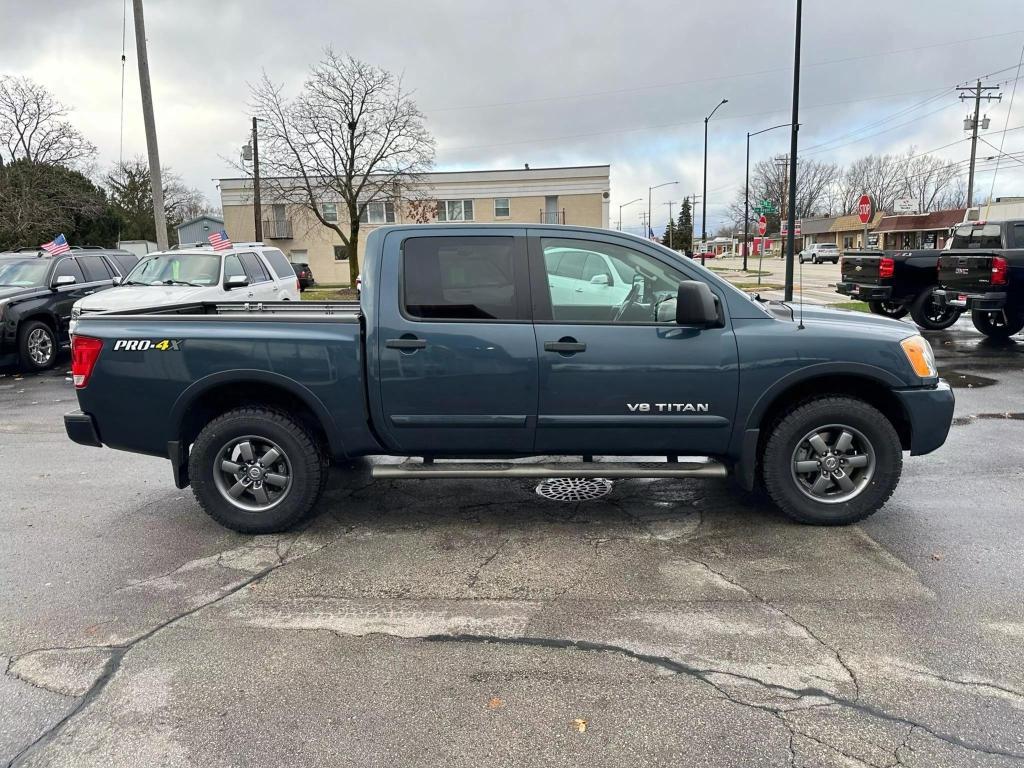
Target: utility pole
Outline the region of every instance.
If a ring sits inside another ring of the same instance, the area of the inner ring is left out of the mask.
[[[263,241],[262,215],[262,210],[260,192],[260,179],[258,145],[257,122],[258,118],[252,117],[252,153],[253,159],[254,209],[255,239],[258,243]]]
[[[793,294],[795,232],[797,160],[799,120],[799,95],[802,0],[796,0],[796,14],[794,60],[794,70],[791,123],[791,142],[789,162],[789,186],[787,220],[788,228],[786,240],[786,260],[784,301],[792,301]]]
[[[133,0],[133,11],[141,95],[147,145],[156,236],[159,250],[166,250],[169,246],[166,217],[164,205],[161,171],[158,148],[149,67],[142,0]]]
[[[962,101],[972,98],[974,99],[974,108],[973,117],[965,118],[964,129],[972,129],[972,138],[968,189],[967,198],[967,207],[973,207],[974,181],[979,122],[980,102],[983,97],[989,102],[993,100],[1001,101],[1002,94],[994,95],[987,92],[999,90],[999,86],[982,86],[980,78],[978,79],[975,86],[958,86],[957,90],[961,92],[958,98]],[[983,121],[982,128],[988,128],[989,119],[986,115]]]

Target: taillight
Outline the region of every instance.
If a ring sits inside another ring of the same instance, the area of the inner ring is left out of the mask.
[[[86,387],[89,379],[97,361],[103,344],[102,340],[90,337],[73,335],[71,345],[72,374],[75,388],[80,389]]]
[[[991,285],[1007,285],[1007,262],[1005,258],[1001,257],[993,257],[992,262],[992,268]]]
[[[299,280],[297,276],[295,285],[296,291],[300,291],[301,289],[301,285]]]
[[[879,271],[879,278],[889,278],[893,276],[894,272],[894,259],[887,257],[880,258]]]

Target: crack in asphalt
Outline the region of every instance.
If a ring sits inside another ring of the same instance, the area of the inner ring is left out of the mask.
[[[773,705],[750,702],[736,696],[714,680],[715,676],[725,676],[752,682],[773,691],[785,692],[794,699],[819,698],[846,709],[884,721],[920,730],[945,743],[968,751],[1024,761],[1024,753],[1005,750],[969,741],[864,702],[847,698],[814,687],[794,688],[775,683],[769,683],[750,676],[709,668],[703,669],[666,657],[638,652],[623,646],[599,642],[558,638],[526,636],[506,637],[495,635],[462,634],[440,635],[435,634],[420,637],[424,642],[449,643],[471,643],[534,647],[561,650],[574,650],[596,653],[614,653],[677,674],[684,675],[709,685],[728,701],[740,706],[765,712],[785,721],[786,709]],[[785,727],[795,729],[788,721]]]
[[[119,670],[123,659],[131,650],[150,639],[163,630],[224,600],[265,578],[278,569],[301,558],[287,560],[280,555],[280,541],[277,546],[278,560],[224,590],[214,598],[173,615],[129,641],[121,644],[82,646],[78,647],[103,650],[110,653],[101,673],[90,687],[66,714],[20,751],[6,764],[6,768],[14,768],[34,753],[54,740],[74,717],[85,710],[103,691]],[[66,650],[59,647],[41,648],[9,658],[6,674],[14,660],[30,653],[52,650]],[[323,549],[333,543],[332,539],[303,557]],[[296,540],[306,531],[302,530],[292,541]]]
[[[815,632],[806,624],[798,620],[787,611],[780,607],[723,573],[710,567],[706,562],[690,557],[689,559],[748,595],[755,601],[768,609],[781,615],[794,625],[801,628],[807,635],[833,655],[839,665],[843,668],[854,687],[855,694],[854,701],[859,700],[861,694],[859,681],[855,673],[838,649],[828,643]]]

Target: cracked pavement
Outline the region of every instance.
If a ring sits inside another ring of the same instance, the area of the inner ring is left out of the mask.
[[[165,460],[75,446],[65,438],[59,415],[75,406],[63,370],[35,377],[0,370],[0,526],[0,766],[476,765],[482,762],[523,765],[894,766],[1024,766],[1024,572],[1019,563],[1024,527],[1024,421],[985,415],[1024,412],[1024,343],[986,344],[962,324],[932,338],[945,376],[959,382],[957,418],[947,446],[933,456],[907,459],[901,487],[882,511],[861,525],[832,530],[795,525],[725,482],[621,480],[604,500],[568,505],[537,498],[530,483],[517,481],[368,482],[365,463],[335,472],[318,515],[299,531],[252,538],[222,529],[203,515],[189,492],[175,490]]]

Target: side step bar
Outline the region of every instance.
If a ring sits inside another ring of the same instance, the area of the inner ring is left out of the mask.
[[[645,463],[577,462],[533,464],[451,462],[387,465],[373,465],[371,472],[374,479],[388,480],[405,479],[536,478],[568,477],[579,478],[725,478],[728,474],[726,466],[716,461],[701,462],[655,462]]]

